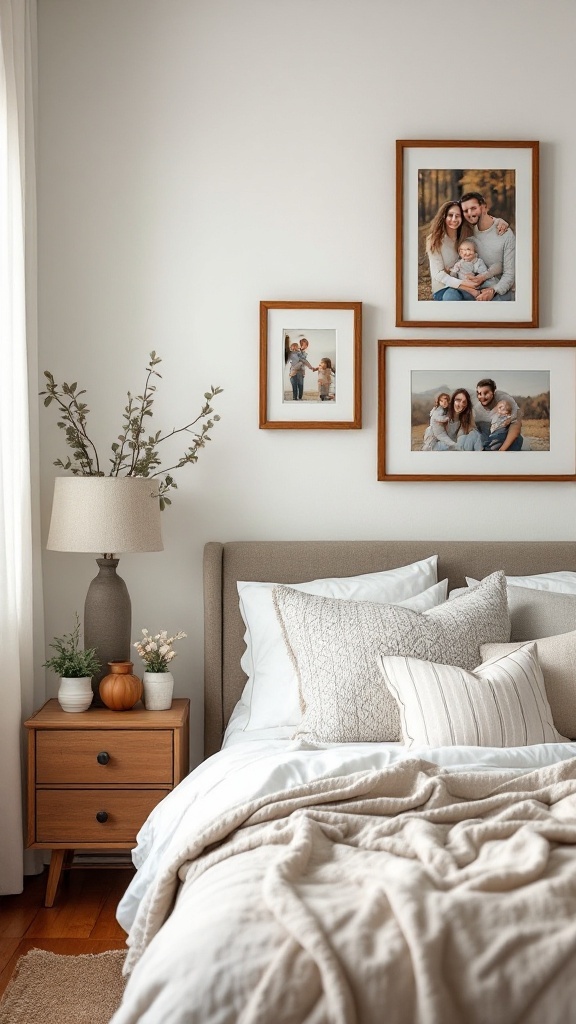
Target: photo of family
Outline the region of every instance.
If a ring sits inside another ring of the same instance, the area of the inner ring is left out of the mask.
[[[283,403],[290,403],[300,401],[309,403],[336,402],[336,359],[337,331],[333,329],[298,329],[284,328],[282,334],[282,342],[284,351],[283,390]]]
[[[515,302],[516,246],[516,173],[514,169],[436,169],[418,169],[418,301]]]
[[[480,369],[461,371],[412,370],[411,375],[411,451],[525,452],[550,451],[550,372],[546,370],[498,370],[497,374]]]

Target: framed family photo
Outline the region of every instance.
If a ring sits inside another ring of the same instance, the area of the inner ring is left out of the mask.
[[[378,369],[378,480],[503,481],[576,481],[576,341],[516,341],[510,342],[488,341],[380,341]]]
[[[260,306],[260,384],[259,427],[265,429],[357,429],[361,427],[361,378],[362,302],[261,301]]]
[[[538,326],[538,218],[539,142],[503,142],[412,140],[397,140],[396,151],[396,326],[435,327],[513,328]]]

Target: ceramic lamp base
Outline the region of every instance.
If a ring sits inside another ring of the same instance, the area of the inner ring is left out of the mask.
[[[115,558],[98,558],[99,574],[91,581],[86,597],[84,611],[84,648],[94,648],[101,665],[100,672],[93,677],[92,684],[95,704],[103,705],[98,685],[109,672],[108,663],[128,660],[130,656],[131,624],[131,602],[127,587],[123,579],[117,575],[116,570],[119,560]]]

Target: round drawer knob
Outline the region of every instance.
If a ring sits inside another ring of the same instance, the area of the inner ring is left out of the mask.
[[[105,750],[97,754],[97,762],[102,765],[106,765],[110,760],[110,756]]]
[[[108,813],[103,810],[96,813],[96,819],[101,823],[105,823],[108,819]]]

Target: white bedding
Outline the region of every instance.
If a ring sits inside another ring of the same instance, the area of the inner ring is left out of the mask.
[[[440,765],[439,782],[456,772],[468,787],[493,785],[483,777],[488,773],[497,785],[576,757],[576,743],[558,743],[504,749],[468,747],[412,748],[408,753],[402,744],[359,744],[312,746],[304,742],[264,737],[243,743],[234,742],[202,764],[156,807],[140,832],[133,858],[138,871],[119,906],[117,918],[129,935],[129,968],[133,971],[122,1007],[112,1021],[116,1024],[190,1024],[228,1024],[236,1021],[265,1022],[271,1018],[246,1009],[240,996],[247,978],[259,977],[259,965],[252,961],[258,950],[267,950],[272,939],[264,925],[257,888],[270,866],[265,857],[277,855],[273,840],[266,853],[259,840],[254,849],[239,848],[236,858],[210,861],[211,851],[201,853],[202,841],[218,852],[224,839],[228,844],[243,841],[242,821],[261,806],[269,806],[271,794],[293,792],[299,801],[304,786],[337,786],[342,778],[364,779],[367,773],[384,772],[383,785],[398,770],[422,762],[433,775]],[[311,1024],[341,1018],[327,1015],[321,1000],[309,1016],[274,1016],[275,1022],[305,1020]],[[450,1017],[444,1003],[436,1015],[413,1017],[425,1024],[447,1024],[467,1018]],[[341,1024],[350,1024],[350,1015],[336,993],[334,1006],[344,1013]],[[576,844],[575,797],[571,795],[572,819]],[[308,983],[311,964],[299,964]],[[523,842],[509,848],[518,860]],[[576,781],[576,761],[565,770]],[[552,1024],[552,1020],[524,1017],[538,1024]],[[410,868],[413,851],[405,855],[403,863]],[[490,1018],[512,1024],[517,1017]],[[172,910],[180,882],[187,879]],[[495,856],[489,844],[482,856]],[[390,1021],[413,1019],[391,1016]],[[558,1023],[572,1018],[557,1016]],[[280,827],[269,821],[267,829]],[[573,893],[576,902],[576,878]]]

